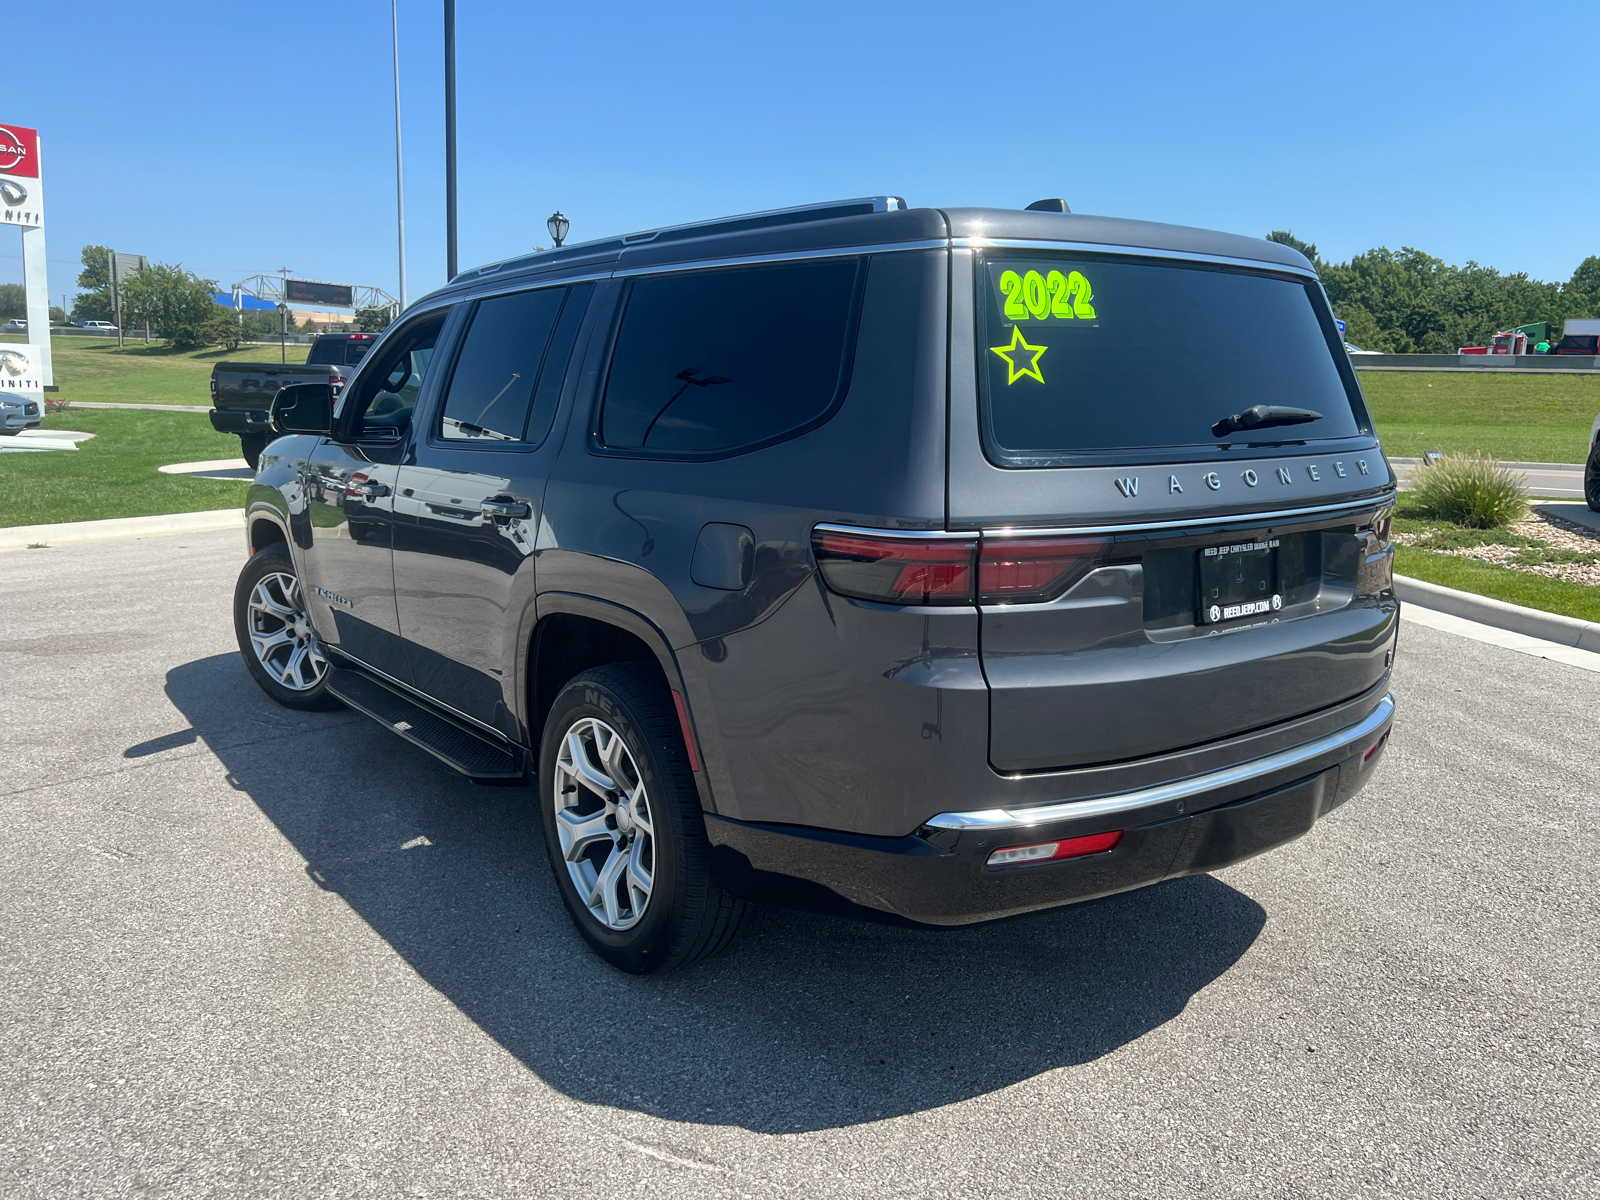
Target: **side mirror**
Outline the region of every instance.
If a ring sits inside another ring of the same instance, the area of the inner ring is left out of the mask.
[[[323,383],[306,383],[286,386],[278,391],[271,405],[271,418],[273,426],[280,434],[304,434],[327,435],[331,433],[333,422],[333,393],[330,385]]]

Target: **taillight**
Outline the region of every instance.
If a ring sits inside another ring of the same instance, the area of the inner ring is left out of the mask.
[[[210,377],[210,395],[214,400],[218,392],[217,369],[214,367]]]
[[[1039,602],[1053,600],[1105,558],[1110,542],[1102,538],[984,538],[980,555],[978,577],[979,602],[986,604]]]
[[[972,604],[976,539],[929,539],[817,531],[813,535],[813,547],[823,579],[831,590],[854,598],[899,604],[936,605]]]
[[[888,603],[933,605],[1035,603],[1054,600],[1107,557],[1110,539],[1083,537],[932,538],[861,532],[835,532],[819,529],[813,534],[813,546],[824,581],[830,589],[845,596]]]

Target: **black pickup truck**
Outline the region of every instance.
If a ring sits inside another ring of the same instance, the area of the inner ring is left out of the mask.
[[[212,371],[210,382],[212,405],[209,418],[216,431],[240,435],[244,458],[253,469],[258,465],[260,453],[272,436],[268,412],[278,389],[293,383],[328,383],[338,392],[379,336],[373,333],[320,334],[311,345],[305,364],[279,364],[263,362],[219,362]]]

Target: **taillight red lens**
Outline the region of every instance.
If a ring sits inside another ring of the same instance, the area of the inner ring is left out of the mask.
[[[940,605],[972,604],[976,539],[926,539],[826,532],[818,529],[813,535],[813,547],[824,581],[831,590],[847,596],[886,603]]]
[[[1044,601],[1054,599],[1105,558],[1110,542],[1102,538],[1032,538],[984,539],[980,556],[978,589],[980,602],[988,604]]]
[[[986,862],[991,866],[1020,865],[1081,857],[1110,851],[1120,843],[1123,831],[1112,831],[1051,842],[1004,848],[994,851]]]

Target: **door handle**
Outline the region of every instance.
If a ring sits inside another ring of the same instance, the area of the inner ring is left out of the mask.
[[[511,500],[488,499],[481,501],[480,510],[484,518],[498,521],[514,519],[526,519],[531,517],[531,505],[526,502]]]
[[[350,482],[346,486],[346,494],[366,501],[370,501],[390,494],[390,488],[372,479],[364,479]]]

